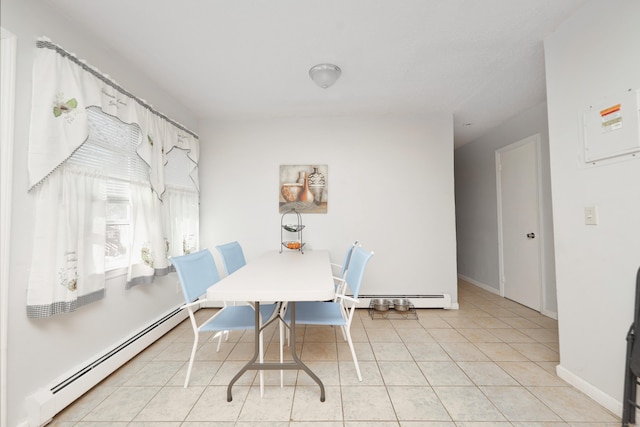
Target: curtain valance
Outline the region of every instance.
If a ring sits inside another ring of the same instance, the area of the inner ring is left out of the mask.
[[[106,76],[45,38],[37,40],[37,51],[33,71],[33,93],[28,162],[30,190],[41,183],[57,168],[62,164],[86,141],[88,136],[87,107],[94,106],[128,124],[137,124],[141,131],[141,140],[136,151],[150,167],[149,181],[154,192],[161,200],[165,189],[163,168],[166,162],[165,156],[174,146],[186,150],[194,165],[190,175],[197,189],[199,189],[197,167],[199,156],[198,136],[194,133],[155,110],[143,100],[133,96]]]

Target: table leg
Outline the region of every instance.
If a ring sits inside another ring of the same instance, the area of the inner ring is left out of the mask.
[[[255,315],[254,338],[254,354],[251,359],[231,380],[228,386],[227,391],[227,401],[230,402],[232,401],[232,388],[235,383],[247,370],[252,369],[258,369],[259,364],[255,363],[258,358],[260,349],[260,336],[261,332],[260,311],[260,306],[259,302],[255,302],[254,307]]]
[[[260,335],[263,329],[276,319],[283,321],[278,317],[261,326],[260,317],[260,307],[259,302],[255,302],[254,306],[255,310],[255,326],[254,331],[255,349],[254,354],[251,359],[231,380],[227,389],[227,401],[232,402],[232,388],[235,383],[247,370],[298,370],[302,369],[319,385],[321,393],[320,399],[321,403],[325,401],[325,389],[323,384],[319,377],[307,366],[301,360],[296,353],[295,347],[296,343],[295,338],[295,302],[290,302],[291,318],[290,332],[291,348],[291,352],[294,362],[278,363],[255,363],[259,356],[259,346]]]
[[[325,401],[325,389],[323,384],[319,377],[305,364],[301,360],[296,353],[295,320],[295,302],[290,302],[291,317],[290,334],[290,342],[291,354],[296,366],[303,370],[319,385],[321,393],[320,399],[321,403]]]

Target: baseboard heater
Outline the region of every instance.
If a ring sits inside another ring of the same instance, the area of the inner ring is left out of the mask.
[[[415,308],[437,308],[448,309],[457,308],[457,304],[452,304],[451,298],[449,294],[443,294],[421,295],[359,295],[359,301],[358,308],[368,308],[372,299],[379,298],[391,299],[404,298],[409,299]]]
[[[30,427],[41,427],[50,421],[52,417],[69,405],[143,350],[183,321],[187,316],[185,311],[177,307],[134,334],[101,355],[53,381],[50,386],[42,388],[27,398],[27,407],[29,416],[27,424],[20,424]]]

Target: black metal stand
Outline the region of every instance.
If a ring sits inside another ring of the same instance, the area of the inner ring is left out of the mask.
[[[304,249],[305,243],[302,237],[302,230],[306,227],[302,223],[302,218],[300,213],[296,209],[291,209],[283,214],[281,217],[281,242],[280,253],[283,253],[283,248],[287,248],[290,250],[297,250],[304,254]],[[290,214],[295,214],[297,217],[297,224],[285,224],[284,221],[285,217]],[[285,241],[283,230],[290,234],[294,232],[297,239],[297,241]],[[299,247],[291,247],[287,246],[291,243],[297,243]]]
[[[629,329],[626,339],[627,345],[625,369],[622,426],[635,425],[636,411],[640,406],[637,402],[637,388],[640,384],[638,377],[640,370],[637,365],[640,360],[640,342],[637,349],[634,348],[635,340],[635,329],[640,321],[640,269],[639,267],[636,279],[636,291],[635,302],[634,321]]]

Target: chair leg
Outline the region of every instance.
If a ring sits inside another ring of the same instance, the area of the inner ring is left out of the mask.
[[[226,332],[227,338],[228,341],[228,337],[229,331],[224,331],[220,331],[218,334],[218,343],[217,345],[216,352],[219,352],[221,346],[222,338],[225,333]]]
[[[359,381],[362,381],[361,371],[360,370],[356,355],[354,346],[351,338],[350,331],[346,329],[347,339],[351,352],[352,356],[356,370]]]
[[[284,320],[280,319],[279,326],[279,348],[280,362],[282,365],[283,361],[283,349],[284,341],[283,321]],[[284,376],[282,368],[280,371],[281,388],[283,387],[284,383]]]
[[[189,382],[193,364],[198,343],[199,339],[199,335],[196,333],[194,337],[194,341],[191,353],[189,362],[186,376],[184,384],[184,388],[187,388]]]
[[[261,331],[259,334],[259,362],[262,363],[264,362],[263,345],[263,335]],[[263,370],[259,370],[260,392],[261,397],[263,397],[264,393],[264,372]]]
[[[348,326],[342,326],[340,327],[343,337],[343,338],[346,342],[347,338],[347,330]]]

